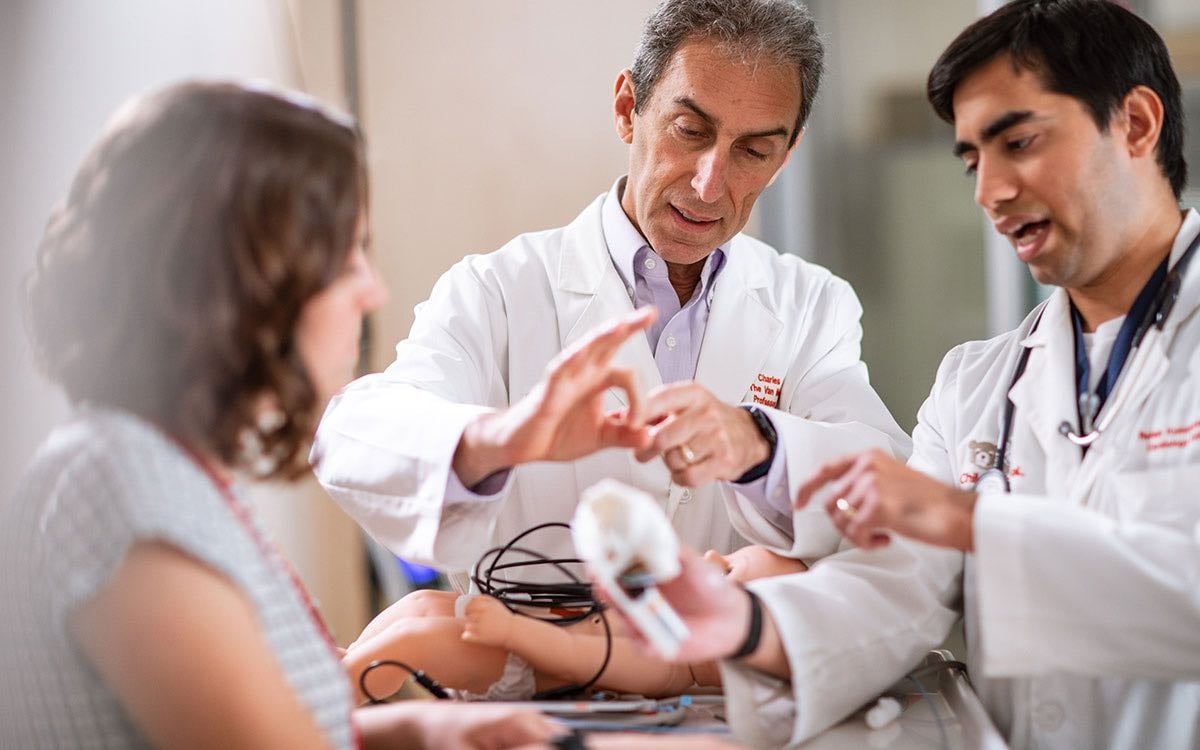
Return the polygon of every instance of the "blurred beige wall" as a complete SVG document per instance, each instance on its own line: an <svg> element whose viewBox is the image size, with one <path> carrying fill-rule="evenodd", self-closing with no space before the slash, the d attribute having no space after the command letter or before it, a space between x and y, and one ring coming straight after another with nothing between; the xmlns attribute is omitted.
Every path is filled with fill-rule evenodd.
<svg viewBox="0 0 1200 750"><path fill-rule="evenodd" d="M4 252L0 254L0 345L5 361L0 400L6 424L0 432L0 473L10 488L49 429L68 415L63 397L33 371L15 292L20 278L32 268L41 231L54 203L63 196L79 163L113 111L128 98L147 89L189 76L259 78L306 90L335 103L342 102L341 35L336 3L328 0L216 0L164 3L157 0L107 0L98 3L67 0L8 0L0 9L0 145L4 165L0 173L0 226L5 227ZM251 493L263 520L323 607L327 620L341 643L354 638L368 613L359 530L326 496L313 480L293 487L258 487Z"/></svg>
<svg viewBox="0 0 1200 750"><path fill-rule="evenodd" d="M15 291L19 280L32 266L43 227L53 205L64 195L78 164L115 108L137 92L185 76L245 75L286 82L293 79L284 3L214 0L204 3L167 4L153 0L114 0L82 3L71 0L10 0L0 5L0 142L4 158L0 174L0 226L4 227L4 252L0 254L0 344L5 357L3 387L0 394L6 425L0 432L0 475L13 481L47 431L67 413L60 395L33 372Z"/></svg>
<svg viewBox="0 0 1200 750"><path fill-rule="evenodd" d="M611 0L602 3L549 0L491 3L451 0L433 3L360 0L362 112L372 170L373 249L391 293L390 301L374 318L371 370L381 369L392 361L394 344L409 333L413 305L425 299L439 275L466 254L494 250L518 233L564 225L626 169L626 150L614 131L610 104L617 73L630 64L642 24L655 3L651 0Z"/></svg>

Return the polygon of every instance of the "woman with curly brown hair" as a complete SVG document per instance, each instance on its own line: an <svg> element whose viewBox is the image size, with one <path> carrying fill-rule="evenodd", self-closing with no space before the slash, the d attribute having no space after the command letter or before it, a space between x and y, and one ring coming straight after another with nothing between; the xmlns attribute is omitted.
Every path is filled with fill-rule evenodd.
<svg viewBox="0 0 1200 750"><path fill-rule="evenodd" d="M296 577L256 525L237 486L238 476L293 477L307 468L307 450L323 405L354 373L363 316L381 303L385 293L364 251L367 179L361 142L354 125L306 100L232 84L187 83L153 93L121 111L85 160L65 200L51 218L24 296L36 355L45 373L64 388L77 413L48 438L0 514L0 746L73 746L350 747L361 739L394 745L498 747L544 740L552 730L542 717L485 707L394 705L353 711L350 686L328 633Z"/></svg>

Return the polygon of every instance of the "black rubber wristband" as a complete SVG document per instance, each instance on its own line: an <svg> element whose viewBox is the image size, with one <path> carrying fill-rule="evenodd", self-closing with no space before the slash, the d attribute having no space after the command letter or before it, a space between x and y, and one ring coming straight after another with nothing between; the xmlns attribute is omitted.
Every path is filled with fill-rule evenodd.
<svg viewBox="0 0 1200 750"><path fill-rule="evenodd" d="M762 634L763 612L761 600L754 592L747 589L746 592L750 601L750 615L748 632L741 646L727 658L734 659L740 659L750 655L758 648Z"/></svg>

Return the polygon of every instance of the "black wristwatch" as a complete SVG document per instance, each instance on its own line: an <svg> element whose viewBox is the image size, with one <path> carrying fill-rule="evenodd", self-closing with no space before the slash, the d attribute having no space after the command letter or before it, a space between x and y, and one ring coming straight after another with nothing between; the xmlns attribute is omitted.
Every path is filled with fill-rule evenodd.
<svg viewBox="0 0 1200 750"><path fill-rule="evenodd" d="M739 406L748 412L760 433L769 446L769 455L764 461L748 470L733 482L739 484L745 484L756 480L767 474L775 457L778 439L777 433L771 421L765 412L756 405L749 404Z"/></svg>

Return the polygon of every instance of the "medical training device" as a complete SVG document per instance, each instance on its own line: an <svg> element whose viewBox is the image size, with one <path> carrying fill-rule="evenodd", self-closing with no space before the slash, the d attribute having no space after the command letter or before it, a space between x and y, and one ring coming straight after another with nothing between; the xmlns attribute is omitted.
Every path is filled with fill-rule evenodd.
<svg viewBox="0 0 1200 750"><path fill-rule="evenodd" d="M1150 331L1159 336L1179 296L1183 275L1200 241L1197 235L1172 268L1168 268L1169 257L1162 262L1135 300L1114 342L1105 373L1093 393L1089 388L1089 361L1084 351L1081 318L1072 306L1072 317L1075 330L1079 431L1068 421L1063 421L1058 428L1059 433L1084 450L1094 443L1112 422L1131 388L1120 388L1125 381L1136 382L1145 364L1145 357L1139 356L1142 343ZM1012 400L1007 396L994 465L980 476L974 487L977 493L1010 492L1010 486L1005 468L1015 410ZM1023 347L1006 394L1019 382L1025 371L1032 347ZM1111 393L1118 393L1113 403L1098 421L1097 416ZM1042 319L1040 313L1029 333L1035 332ZM1134 362L1126 372L1125 365L1132 353Z"/></svg>
<svg viewBox="0 0 1200 750"><path fill-rule="evenodd" d="M664 658L671 659L678 653L681 642L689 636L689 629L661 594L655 584L677 577L681 571L676 534L661 507L648 494L607 478L584 491L571 525L576 551L613 601Z"/></svg>

